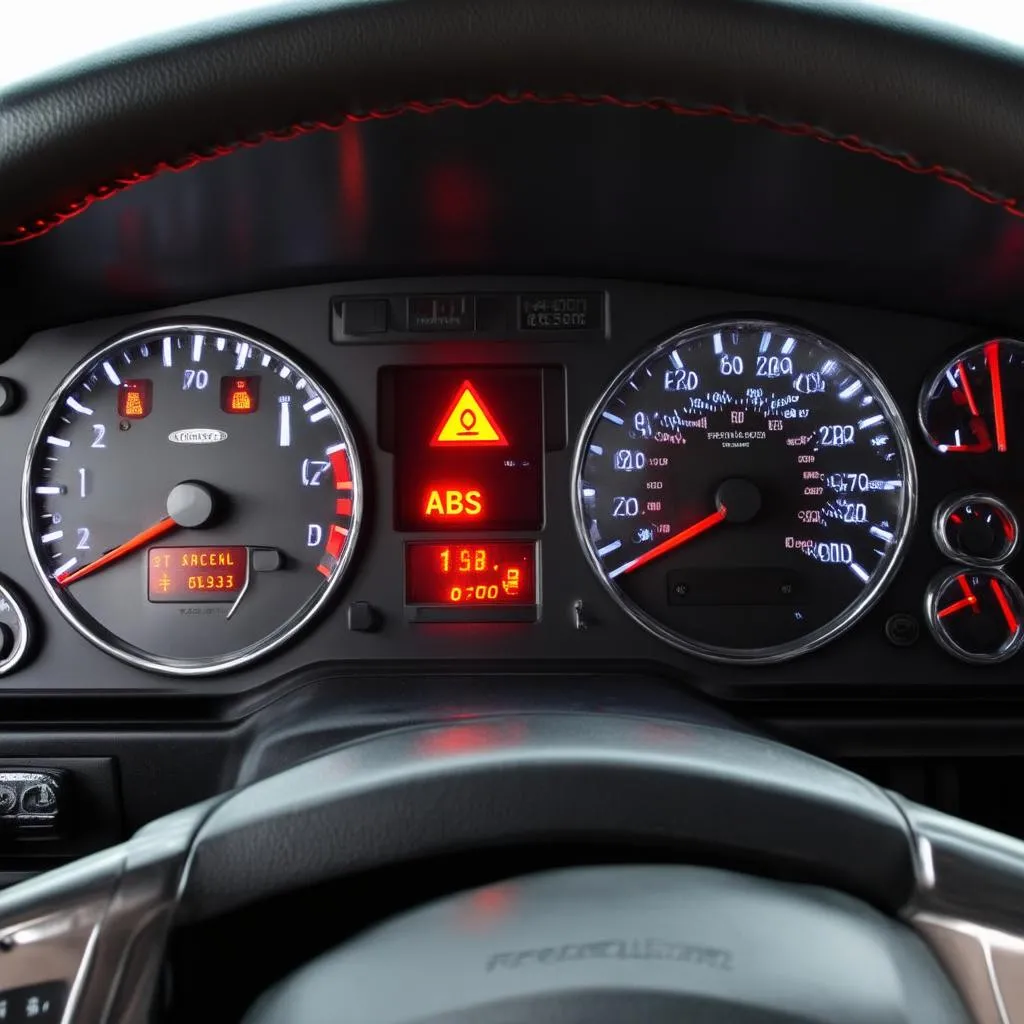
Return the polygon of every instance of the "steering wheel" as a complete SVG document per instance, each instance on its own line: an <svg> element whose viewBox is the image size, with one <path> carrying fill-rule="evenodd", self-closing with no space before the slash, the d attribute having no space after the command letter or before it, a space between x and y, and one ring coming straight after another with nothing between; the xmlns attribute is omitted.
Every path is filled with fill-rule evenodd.
<svg viewBox="0 0 1024 1024"><path fill-rule="evenodd" d="M301 969L268 993L250 1012L252 1022L349 1020L368 1021L628 1020L1006 1023L1024 1019L1024 845L910 803L835 767L775 743L723 728L599 715L505 717L409 729L366 739L147 826L129 842L0 893L0 991L49 980L63 984L64 1021L138 1022L149 1015L170 930L367 868L506 844L615 842L658 853L662 863L562 869L447 898L390 921ZM814 137L951 183L1018 216L1017 184L1024 176L1023 55L836 5L738 0L628 3L594 0L395 0L375 3L315 3L268 10L140 46L23 86L0 101L0 235L23 242L152 173L352 118L389 116L449 104L575 102L650 106Z"/></svg>
<svg viewBox="0 0 1024 1024"><path fill-rule="evenodd" d="M266 994L247 1019L262 1024L339 1021L542 1021L703 1020L1010 1024L1020 1010L1024 942L1019 937L1024 845L902 800L845 771L768 740L715 727L600 715L542 714L400 729L358 742L147 826L126 843L0 893L0 987L61 979L67 984L68 1020L130 1022L148 1019L169 931L349 873L432 855L531 843L616 844L657 850L663 863L563 869L457 895L398 918L309 964Z"/></svg>

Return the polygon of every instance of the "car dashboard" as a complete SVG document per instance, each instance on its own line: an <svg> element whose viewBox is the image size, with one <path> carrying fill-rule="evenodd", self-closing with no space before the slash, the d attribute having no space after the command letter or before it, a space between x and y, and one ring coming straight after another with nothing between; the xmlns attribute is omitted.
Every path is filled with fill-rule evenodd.
<svg viewBox="0 0 1024 1024"><path fill-rule="evenodd" d="M39 332L5 363L4 476L3 522L24 524L0 537L0 566L13 618L2 685L7 693L80 693L88 689L167 694L242 694L302 672L343 681L382 669L475 671L485 663L615 675L629 669L714 694L776 688L878 689L887 693L1014 685L1024 602L1014 578L1018 536L1014 448L1024 442L1020 343L962 324L836 305L622 281L537 276L382 280L266 291Z"/></svg>
<svg viewBox="0 0 1024 1024"><path fill-rule="evenodd" d="M1022 750L1020 559L1024 225L1011 208L935 169L811 131L700 106L501 91L477 101L410 104L332 119L126 172L100 191L62 193L33 220L0 224L0 698L0 885L111 845L162 815L251 783L347 741L396 727L443 722L449 753L489 742L481 720L496 713L620 713L660 722L709 722L779 738L921 802L1017 835L1024 827L1002 789ZM166 157L168 118L153 145Z"/></svg>

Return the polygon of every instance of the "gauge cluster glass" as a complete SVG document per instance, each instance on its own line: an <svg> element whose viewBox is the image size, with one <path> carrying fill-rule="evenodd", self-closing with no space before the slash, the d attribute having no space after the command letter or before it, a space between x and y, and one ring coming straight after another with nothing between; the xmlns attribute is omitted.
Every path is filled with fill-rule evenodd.
<svg viewBox="0 0 1024 1024"><path fill-rule="evenodd" d="M242 665L283 644L310 620L341 581L350 562L360 525L362 492L359 461L350 427L331 396L308 371L267 341L212 323L156 326L112 341L73 370L48 403L33 439L23 476L24 531L37 573L62 614L85 636L109 653L142 667L180 675L209 674Z"/></svg>
<svg viewBox="0 0 1024 1024"><path fill-rule="evenodd" d="M591 564L615 599L642 625L679 648L716 660L753 663L783 660L818 647L847 628L869 608L897 568L913 521L917 481L907 431L896 405L873 372L844 349L807 330L774 322L731 320L692 328L672 337L630 364L597 403L581 436L574 469L573 497L577 527Z"/></svg>

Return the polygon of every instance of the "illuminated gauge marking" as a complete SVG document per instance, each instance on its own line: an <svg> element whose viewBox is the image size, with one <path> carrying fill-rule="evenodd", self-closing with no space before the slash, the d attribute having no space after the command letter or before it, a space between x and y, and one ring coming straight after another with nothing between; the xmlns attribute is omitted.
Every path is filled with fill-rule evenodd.
<svg viewBox="0 0 1024 1024"><path fill-rule="evenodd" d="M672 337L622 371L597 404L579 438L574 468L574 511L578 535L596 573L622 607L652 633L689 652L715 660L752 663L784 660L823 645L853 624L875 602L899 565L915 512L916 478L907 432L895 404L871 369L837 346L805 330L759 321L735 321L694 328Z"/></svg>
<svg viewBox="0 0 1024 1024"><path fill-rule="evenodd" d="M68 376L43 412L24 471L23 525L36 571L61 613L87 638L107 652L137 666L178 675L207 675L245 664L282 646L311 620L343 581L358 536L362 505L361 475L350 428L329 393L274 345L236 331L188 324L150 329L115 340L88 358ZM315 403L310 413L292 417L289 406L295 401ZM117 367L131 366L131 377L123 380Z"/></svg>

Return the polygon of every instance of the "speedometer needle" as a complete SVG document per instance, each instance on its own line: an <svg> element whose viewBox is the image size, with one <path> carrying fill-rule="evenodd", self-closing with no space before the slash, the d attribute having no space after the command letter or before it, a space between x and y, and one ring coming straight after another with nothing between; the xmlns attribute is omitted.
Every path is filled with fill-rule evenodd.
<svg viewBox="0 0 1024 1024"><path fill-rule="evenodd" d="M613 575L618 575L631 572L657 558L678 547L724 521L728 515L725 505L720 505L716 511L675 535L662 542L619 568Z"/></svg>
<svg viewBox="0 0 1024 1024"><path fill-rule="evenodd" d="M68 573L55 577L55 582L65 586L80 580L136 551L150 542L177 528L179 524L168 515L130 539L74 572Z"/></svg>

